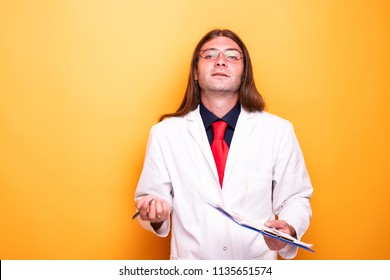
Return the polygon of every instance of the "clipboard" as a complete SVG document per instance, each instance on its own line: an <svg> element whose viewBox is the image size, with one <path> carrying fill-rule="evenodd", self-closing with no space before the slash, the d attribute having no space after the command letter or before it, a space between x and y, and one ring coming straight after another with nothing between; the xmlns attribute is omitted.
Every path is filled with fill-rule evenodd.
<svg viewBox="0 0 390 280"><path fill-rule="evenodd" d="M311 249L312 244L305 243L285 233L274 228L270 228L266 226L262 225L258 225L251 221L244 218L233 212L228 211L219 205L210 203L207 203L212 207L224 215L237 224L243 227L257 232L261 234L278 240L298 247L309 251L314 253L315 251Z"/></svg>

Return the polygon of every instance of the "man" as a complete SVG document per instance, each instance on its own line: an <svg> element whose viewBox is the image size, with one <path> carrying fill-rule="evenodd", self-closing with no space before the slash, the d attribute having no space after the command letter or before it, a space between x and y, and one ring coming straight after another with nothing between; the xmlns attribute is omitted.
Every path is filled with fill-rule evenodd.
<svg viewBox="0 0 390 280"><path fill-rule="evenodd" d="M215 203L257 222L280 230L299 239L307 229L311 216L310 198L312 194L312 188L301 151L291 124L287 121L264 111L264 101L255 86L249 54L242 40L230 30L213 30L205 35L194 50L188 84L183 101L176 113L163 115L160 122L152 127L148 142L144 165L135 195L137 208L140 213L139 220L144 227L163 237L168 236L171 227L171 259L276 259L278 253L284 258L294 258L298 248L239 226L211 207L208 203ZM222 134L222 139L215 140L221 144L222 155L218 155L214 141L214 134ZM223 132L215 130L220 124Z"/></svg>

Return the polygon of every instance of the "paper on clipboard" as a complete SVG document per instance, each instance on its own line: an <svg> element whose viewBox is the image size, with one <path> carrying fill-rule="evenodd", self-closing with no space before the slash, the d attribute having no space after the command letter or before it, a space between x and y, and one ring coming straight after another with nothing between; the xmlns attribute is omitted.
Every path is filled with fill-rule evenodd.
<svg viewBox="0 0 390 280"><path fill-rule="evenodd" d="M234 212L228 211L219 205L209 203L209 205L217 210L239 225L246 228L253 230L262 234L263 235L268 236L295 246L302 248L311 252L316 252L311 249L312 244L308 244L301 241L287 234L276 229L267 227L267 226L256 224L249 220L245 219Z"/></svg>

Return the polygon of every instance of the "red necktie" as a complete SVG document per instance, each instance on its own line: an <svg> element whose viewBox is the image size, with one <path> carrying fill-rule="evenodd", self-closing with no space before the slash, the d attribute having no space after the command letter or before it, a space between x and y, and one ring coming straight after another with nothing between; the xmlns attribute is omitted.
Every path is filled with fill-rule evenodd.
<svg viewBox="0 0 390 280"><path fill-rule="evenodd" d="M229 148L228 148L227 144L224 139L225 129L226 131L227 124L226 122L221 120L213 123L212 126L214 134L214 138L211 144L211 149L213 154L217 169L221 188L222 188L222 186L224 175L224 171Z"/></svg>

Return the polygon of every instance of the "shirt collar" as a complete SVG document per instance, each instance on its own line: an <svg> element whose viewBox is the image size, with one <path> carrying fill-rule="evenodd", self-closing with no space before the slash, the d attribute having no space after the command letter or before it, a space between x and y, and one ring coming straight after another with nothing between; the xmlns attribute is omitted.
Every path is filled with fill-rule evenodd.
<svg viewBox="0 0 390 280"><path fill-rule="evenodd" d="M223 117L221 119L225 121L231 128L235 129L236 124L241 110L241 106L239 100L234 107ZM212 123L220 119L216 116L204 106L201 101L200 106L200 112L204 125L206 129L210 127Z"/></svg>

